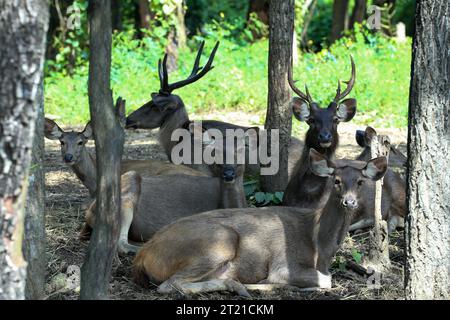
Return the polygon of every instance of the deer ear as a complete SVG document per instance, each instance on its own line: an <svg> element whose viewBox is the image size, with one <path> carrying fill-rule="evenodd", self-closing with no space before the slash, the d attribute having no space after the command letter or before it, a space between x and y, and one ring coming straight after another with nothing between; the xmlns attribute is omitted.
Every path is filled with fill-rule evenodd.
<svg viewBox="0 0 450 320"><path fill-rule="evenodd" d="M356 106L357 104L356 99L347 99L339 103L336 114L340 122L347 122L351 120L354 116L356 112Z"/></svg>
<svg viewBox="0 0 450 320"><path fill-rule="evenodd" d="M355 134L355 138L357 142L357 144L361 147L366 147L365 135L365 131L360 130L356 130Z"/></svg>
<svg viewBox="0 0 450 320"><path fill-rule="evenodd" d="M326 157L315 150L315 149L311 148L310 150L309 157L309 166L312 173L318 176L323 177L327 177L331 176L334 172L334 165L329 161L328 161Z"/></svg>
<svg viewBox="0 0 450 320"><path fill-rule="evenodd" d="M310 116L310 110L307 102L304 100L298 97L294 97L291 101L291 106L294 116L300 121L308 121Z"/></svg>
<svg viewBox="0 0 450 320"><path fill-rule="evenodd" d="M47 118L45 118L44 129L44 134L47 139L54 140L59 140L62 136L64 132L59 127L54 121Z"/></svg>
<svg viewBox="0 0 450 320"><path fill-rule="evenodd" d="M376 137L377 135L377 133L374 128L373 128L369 126L365 128L364 136L365 144L368 146L372 145L371 144L372 139Z"/></svg>
<svg viewBox="0 0 450 320"><path fill-rule="evenodd" d="M90 120L86 125L83 131L82 130L82 135L87 139L93 139L93 131L92 126Z"/></svg>
<svg viewBox="0 0 450 320"><path fill-rule="evenodd" d="M386 157L379 157L374 159L373 159L368 162L367 163L365 167L362 171L363 176L364 176L374 181L376 181L382 178L386 172L387 170L387 161Z"/></svg>

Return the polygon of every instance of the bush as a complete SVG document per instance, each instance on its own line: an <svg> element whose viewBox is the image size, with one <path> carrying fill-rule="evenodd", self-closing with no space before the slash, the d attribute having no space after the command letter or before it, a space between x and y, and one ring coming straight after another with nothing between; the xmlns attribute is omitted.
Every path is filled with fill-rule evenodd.
<svg viewBox="0 0 450 320"><path fill-rule="evenodd" d="M410 70L411 48L410 40L406 43L400 44L386 38L358 31L353 37L341 39L328 49L324 49L317 54L309 53L301 55L294 71L294 77L299 80L299 88L306 82L314 98L324 106L334 97L338 79L347 80L350 74L349 54L353 55L357 70L356 84L351 96L358 100L358 114L354 121L361 124L370 124L377 127L406 126ZM214 44L214 40L222 40L214 62L215 68L199 81L176 91L183 99L189 112L202 113L213 111L230 111L239 110L258 115L263 122L267 103L267 63L268 45L267 40L258 41L252 44L240 44L226 39L226 35L213 35L207 39L203 60L204 64ZM162 57L164 49L152 39L134 40L129 33L114 34L113 41L111 84L115 97L121 96L126 99L128 112L139 107L150 99L150 93L158 91L157 60ZM85 123L89 118L87 91L87 79L88 69L86 61L71 77L62 72L49 74L45 79L45 106L47 115L60 118L64 124L76 124ZM186 77L190 73L198 44L202 37L190 41L191 51L188 47L180 49L178 70L170 75L170 82ZM299 125L294 120L294 129Z"/></svg>

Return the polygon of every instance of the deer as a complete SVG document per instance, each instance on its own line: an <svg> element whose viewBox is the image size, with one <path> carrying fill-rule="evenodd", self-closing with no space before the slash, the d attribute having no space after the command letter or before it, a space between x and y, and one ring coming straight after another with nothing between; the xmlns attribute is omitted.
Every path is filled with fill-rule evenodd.
<svg viewBox="0 0 450 320"><path fill-rule="evenodd" d="M174 91L197 81L203 77L215 67L212 64L220 42L217 42L212 51L206 63L203 67L199 66L205 42L203 41L200 45L191 73L187 78L173 83L169 83L168 73L166 64L167 60L167 53L158 63L158 74L160 82L160 90L151 94L152 99L130 114L126 119L126 129L154 129L159 128L159 140L165 151L167 156L171 161L171 154L172 150L179 141L171 141L172 133L177 129L185 127L191 121L181 97L173 93ZM246 131L250 129L260 130L258 127L248 127L236 125L231 123L212 120L202 120L202 125L206 130L213 129L219 129L224 135L227 129L240 129ZM297 139L292 138L289 150L289 171L291 172L293 167L300 155L298 150L302 148L303 143ZM246 166L246 172L254 176L259 170L259 164ZM189 165L210 175L209 167L204 164L199 165L191 164Z"/></svg>
<svg viewBox="0 0 450 320"><path fill-rule="evenodd" d="M313 148L330 159L334 159L336 150L339 143L339 137L337 129L340 122L350 122L356 113L357 103L356 99L350 98L344 99L352 90L354 86L356 78L356 70L353 58L350 55L351 65L351 76L349 80L345 82L347 86L343 92L341 92L341 85L339 80L335 97L329 104L327 108L321 108L319 104L315 102L309 92L307 84L303 93L295 84L292 73L292 66L288 70L288 82L291 88L297 96L292 98L290 105L294 117L299 121L308 123L309 128L305 135L305 141L302 153L296 164L284 194L283 204L289 206L303 206L314 207L319 204L308 200L315 197L311 192L321 192L310 185L306 188L302 185L303 181L303 176L308 169L308 164L309 150Z"/></svg>
<svg viewBox="0 0 450 320"><path fill-rule="evenodd" d="M62 130L54 120L45 118L44 134L47 139L54 140L59 140L61 145L61 153L63 162L70 167L77 177L88 190L91 198L95 198L97 188L96 173L96 164L95 155L87 150L86 143L93 138L93 131L90 122L87 123L82 131L73 131L75 130L66 131ZM167 162L152 160L122 160L121 167L122 174L132 170L141 174L150 175L184 174L196 176L206 176L206 174L184 165L177 165Z"/></svg>
<svg viewBox="0 0 450 320"><path fill-rule="evenodd" d="M248 290L271 290L281 287L293 287L308 290L320 288L325 289L331 288L331 275L328 271L334 256L346 236L353 214L360 204L361 191L359 181L369 180L374 181L381 179L387 170L387 157L381 157L351 165L339 166L322 154L310 148L309 155L309 167L314 175L325 179L320 180L325 184L330 180L340 182L327 185L325 189L327 203L323 209L308 209L296 207L276 207L242 208L215 210L194 215L181 219L161 229L138 251L133 262L133 273L134 281L141 286L148 287L150 283L158 284L158 292L162 294L177 292L192 294L225 290L249 297Z"/></svg>
<svg viewBox="0 0 450 320"><path fill-rule="evenodd" d="M372 139L378 135L375 129L369 126L364 130L356 130L355 134L355 138L359 146L363 147L363 150L360 155L355 159L359 160L366 160L370 158L371 153L371 149L370 147ZM399 150L391 145L389 155L389 167L393 167L402 168L406 167L407 157Z"/></svg>
<svg viewBox="0 0 450 320"><path fill-rule="evenodd" d="M388 169L384 178L382 200L382 213L383 219L388 221L388 232L391 233L399 227L403 227L407 210L406 203L406 183L399 173L394 171L390 168ZM356 215L352 224L349 229L350 232L373 226L374 222L373 211L373 197L374 193L373 189L367 191L368 197L368 210L362 210L359 215ZM355 160L366 161L371 158L371 142L377 138L377 131L373 128L369 126L363 131L358 130L356 133L356 139L359 145L365 148ZM406 157L395 147L391 146L390 150L388 167L402 167L406 164Z"/></svg>
<svg viewBox="0 0 450 320"><path fill-rule="evenodd" d="M243 184L244 164L239 164L237 160L230 164L219 164L215 163L210 165L214 177L204 176L197 176L182 174L151 176L143 176L134 171L125 172L121 177L121 221L118 251L123 254L135 253L140 247L131 242L143 243L148 240L161 228L181 218L201 212L222 208L241 208L247 206ZM81 233L82 238L86 240L95 224L95 212L96 200L94 200L86 211L86 223ZM240 153L244 152L242 144L238 146L234 153L235 160ZM225 153L230 151L218 144L216 151ZM207 141L207 131L203 139L204 144L217 143L216 141Z"/></svg>

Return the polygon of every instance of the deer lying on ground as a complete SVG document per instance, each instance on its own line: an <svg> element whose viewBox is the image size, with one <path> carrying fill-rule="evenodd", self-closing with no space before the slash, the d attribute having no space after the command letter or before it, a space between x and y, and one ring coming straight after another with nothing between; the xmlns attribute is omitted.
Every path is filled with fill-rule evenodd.
<svg viewBox="0 0 450 320"><path fill-rule="evenodd" d="M404 219L407 211L406 202L406 183L399 173L394 171L389 168L386 173L384 179L382 199L382 211L383 219L388 221L388 232L391 233L398 227L404 227ZM370 190L366 193L370 196L367 201L369 201L367 210L362 210L359 214L355 216L353 223L348 230L353 231L373 226L374 222L373 213L373 199L374 191L372 186ZM368 161L371 157L371 141L377 137L376 130L368 126L365 131L357 132L357 140L360 145L363 143L364 149L360 155L355 159L361 161ZM398 150L391 146L389 157L389 167L403 167L406 162L406 157Z"/></svg>
<svg viewBox="0 0 450 320"><path fill-rule="evenodd" d="M310 170L317 176L339 181L339 184L328 185L324 190L328 199L326 206L320 210L304 209L296 207L275 207L216 210L195 215L181 219L157 232L136 255L133 265L134 280L140 285L147 286L151 283L160 284L157 291L161 293L182 292L186 294L225 290L232 291L244 296L249 296L247 289L269 289L287 285L303 288L331 288L331 276L328 270L335 254L347 233L353 214L360 204L361 189L359 182L366 180L374 181L383 177L387 167L386 157L382 157L353 165L340 167L319 153L310 149Z"/></svg>
<svg viewBox="0 0 450 320"><path fill-rule="evenodd" d="M86 147L88 140L93 139L93 132L89 121L82 132L72 131L64 131L52 120L45 118L45 137L51 140L59 140L61 144L61 152L63 161L70 166L73 171L89 191L91 198L95 197L97 187L96 176L96 166L95 155L89 152ZM157 175L184 174L198 176L206 176L206 174L193 169L187 166L181 165L175 165L171 163L154 160L122 160L122 166L121 171L124 173L132 170L144 175Z"/></svg>
<svg viewBox="0 0 450 320"><path fill-rule="evenodd" d="M246 203L243 182L244 166L239 164L235 160L234 164L211 164L211 170L215 175L214 177L192 176L181 174L165 176L141 176L133 171L123 174L121 180L121 197L122 203L120 237L118 245L119 252L123 253L136 252L139 247L129 243L128 239L135 242L145 242L157 231L163 227L181 218L201 212L222 208L239 208L246 207ZM95 224L95 199L86 212L86 225L83 232L88 232ZM235 156L244 151L237 148ZM226 149L221 149L224 154Z"/></svg>
<svg viewBox="0 0 450 320"><path fill-rule="evenodd" d="M371 151L370 145L373 138L377 136L377 133L374 128L369 126L364 130L357 130L355 134L355 138L359 146L364 148L360 155L356 159L364 161L370 159ZM406 167L407 158L402 152L393 146L390 146L389 159L389 167L395 167L402 168Z"/></svg>
<svg viewBox="0 0 450 320"><path fill-rule="evenodd" d="M175 90L195 82L200 79L213 69L212 65L219 43L216 44L209 57L207 62L204 67L199 67L200 60L205 42L202 42L198 51L191 74L184 80L169 84L168 74L166 65L167 57L167 53L158 65L160 84L160 88L158 93L152 93L152 100L146 103L128 116L126 120L126 128L145 129L154 129L159 128L159 140L164 149L170 161L172 149L179 141L171 141L172 133L177 129L185 127L190 121L184 104L182 100L179 96L172 93ZM241 129L245 131L251 128L220 121L210 120L202 120L202 125L206 130L211 129L219 129L224 135L227 129ZM293 166L298 160L303 143L297 139L292 138L291 145L289 149L289 167L291 172ZM259 165L247 165L245 170L249 173L254 175L259 172ZM189 165L209 174L209 167L203 164L199 165Z"/></svg>

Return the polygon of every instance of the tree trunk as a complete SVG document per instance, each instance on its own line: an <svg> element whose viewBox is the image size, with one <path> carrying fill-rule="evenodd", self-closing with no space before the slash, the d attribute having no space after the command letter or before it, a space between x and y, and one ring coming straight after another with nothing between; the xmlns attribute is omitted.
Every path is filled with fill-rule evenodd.
<svg viewBox="0 0 450 320"><path fill-rule="evenodd" d="M268 142L268 151L272 149L270 142L271 129L279 129L279 169L277 174L261 176L262 187L266 192L284 191L288 181L288 147L290 143L291 135L292 111L289 105L291 97L289 85L287 80L288 68L291 64L294 22L294 0L288 0L284 1L272 1L270 4L269 14L270 18L269 31L269 52L268 63L269 67L268 84L268 106L265 127L268 132L269 137Z"/></svg>
<svg viewBox="0 0 450 320"><path fill-rule="evenodd" d="M255 12L257 15L260 21L261 21L267 25L269 25L269 5L270 1L268 0L250 0L248 13L247 14L247 21L249 20L250 14L250 13Z"/></svg>
<svg viewBox="0 0 450 320"><path fill-rule="evenodd" d="M347 22L347 18L348 0L334 0L333 5L332 28L330 38L330 43L332 43L338 39L342 37L342 33L346 30Z"/></svg>
<svg viewBox="0 0 450 320"><path fill-rule="evenodd" d="M450 62L448 53L450 49L450 4L449 0L429 1L418 1L415 21L409 109L408 156L408 170L407 174L408 186L407 198L409 213L406 219L405 233L406 245L405 291L407 299L449 299L450 291L450 179L448 172L450 165Z"/></svg>
<svg viewBox="0 0 450 320"><path fill-rule="evenodd" d="M382 194L383 178L375 182L375 200L373 217L374 219L374 228L370 231L369 242L369 250L368 259L364 261L364 265L369 269L369 267L373 270L379 273L384 273L391 267L389 256L389 242L387 221L383 221L381 208L382 200ZM370 146L372 159L382 156L389 158L390 145L390 141L388 137L383 135L380 135L372 138Z"/></svg>
<svg viewBox="0 0 450 320"><path fill-rule="evenodd" d="M355 23L357 23L361 24L363 21L366 13L367 7L367 0L356 0L350 20L349 29L353 29Z"/></svg>
<svg viewBox="0 0 450 320"><path fill-rule="evenodd" d="M36 102L38 105L38 111L32 149L32 157L29 180L27 199L25 210L25 228L23 249L25 259L27 262L27 272L26 289L25 294L27 299L35 300L44 298L45 278L47 262L46 258L45 211L45 206L44 202L45 196L45 177L43 167L44 143L44 96L43 79L41 76Z"/></svg>
<svg viewBox="0 0 450 320"><path fill-rule="evenodd" d="M112 20L112 29L115 30L121 31L123 29L122 22L122 13L120 0L111 0Z"/></svg>
<svg viewBox="0 0 450 320"><path fill-rule="evenodd" d="M150 5L148 0L138 0L139 16L139 28L142 29L150 29L150 22L153 18L152 14L150 10Z"/></svg>
<svg viewBox="0 0 450 320"><path fill-rule="evenodd" d="M24 230L24 207L27 190L27 181L30 162L32 145L38 106L37 96L42 72L45 53L45 42L48 25L48 3L44 0L28 1L0 1L0 8L0 72L0 220L0 299L25 299L26 264L22 254L22 243Z"/></svg>
<svg viewBox="0 0 450 320"><path fill-rule="evenodd" d="M97 169L97 189L95 223L86 258L81 271L81 299L107 299L113 258L116 253L120 220L120 163L123 151L124 133L113 106L112 93L110 86L111 52L111 23L110 0L90 0L88 11L90 30L90 45L89 80L88 84L90 112L95 137Z"/></svg>

